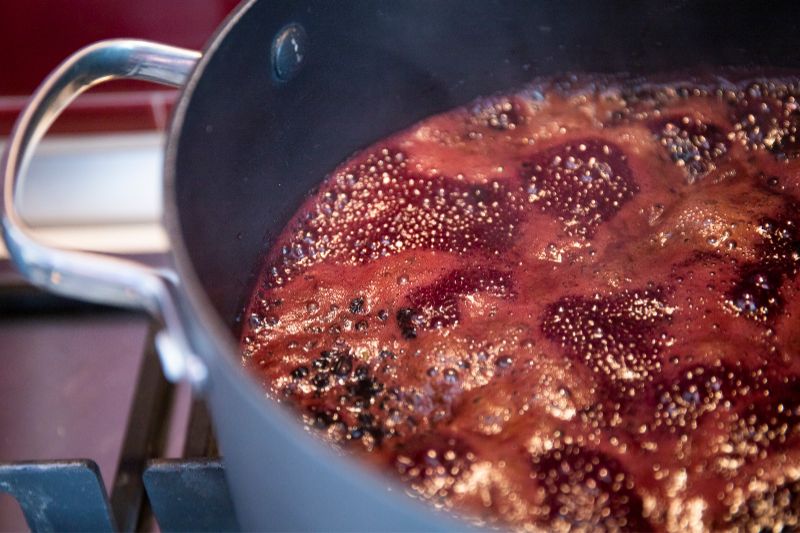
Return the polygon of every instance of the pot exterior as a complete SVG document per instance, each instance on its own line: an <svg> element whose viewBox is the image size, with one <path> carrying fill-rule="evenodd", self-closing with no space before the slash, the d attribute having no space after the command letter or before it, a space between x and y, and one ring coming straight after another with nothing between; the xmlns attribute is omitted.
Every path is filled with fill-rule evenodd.
<svg viewBox="0 0 800 533"><path fill-rule="evenodd" d="M192 342L209 367L207 392L240 522L247 529L380 529L427 530L452 527L453 523L402 496L400 490L313 439L287 410L264 397L263 391L241 369L236 341L237 323L261 256L307 194L333 168L353 152L424 117L463 104L477 96L517 87L537 76L563 72L683 72L709 66L800 67L800 48L795 44L800 17L786 15L794 6L752 2L664 3L659 1L531 2L469 0L382 2L362 1L252 1L238 10L213 40L187 86L175 114L166 156L166 218L186 299ZM284 79L274 62L273 39L288 27L301 28L303 56Z"/></svg>

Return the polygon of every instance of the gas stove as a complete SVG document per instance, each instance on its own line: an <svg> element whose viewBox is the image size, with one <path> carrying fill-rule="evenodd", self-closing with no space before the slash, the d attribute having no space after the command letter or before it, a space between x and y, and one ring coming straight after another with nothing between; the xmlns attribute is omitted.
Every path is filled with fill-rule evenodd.
<svg viewBox="0 0 800 533"><path fill-rule="evenodd" d="M163 377L153 349L152 326L146 315L54 297L30 287L15 273L0 242L0 530L48 530L230 530L236 526L209 419L202 403L194 399L187 385L170 385ZM40 240L59 246L127 256L157 266L169 266L167 238L159 223L162 208L161 184L164 132L178 91L134 82L116 81L82 95L61 116L37 150L21 196L21 214ZM188 3L145 0L138 2L89 2L78 10L72 0L50 0L46 2L8 2L0 5L2 19L12 21L0 37L0 43L15 53L0 58L0 66L7 75L0 78L0 147L35 87L68 55L88 44L107 38L144 38L198 50L239 0L197 0Z"/></svg>
<svg viewBox="0 0 800 533"><path fill-rule="evenodd" d="M14 271L0 247L0 343L4 365L0 378L0 523L0 530L103 530L234 530L236 523L206 409L186 386L169 384L162 375L154 350L150 320L143 314L76 302L43 293L26 284ZM32 162L22 204L23 215L40 238L61 246L127 256L154 266L168 266L167 241L158 222L161 212L160 179L163 135L156 132L62 137L45 141Z"/></svg>

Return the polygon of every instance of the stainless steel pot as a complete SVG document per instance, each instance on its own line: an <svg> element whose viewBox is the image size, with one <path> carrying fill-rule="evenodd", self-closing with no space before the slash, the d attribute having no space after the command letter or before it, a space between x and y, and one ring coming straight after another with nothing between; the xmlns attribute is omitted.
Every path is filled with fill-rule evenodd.
<svg viewBox="0 0 800 533"><path fill-rule="evenodd" d="M168 378L189 380L210 404L240 522L247 529L377 530L430 530L463 527L404 496L402 490L310 437L291 413L265 399L263 392L241 369L235 334L237 321L261 255L311 188L351 152L426 116L465 103L476 96L514 87L537 75L574 71L635 72L672 71L724 65L798 68L800 61L796 40L799 19L790 3L671 2L520 2L501 0L375 2L364 0L336 3L320 0L250 0L238 8L201 53L141 41L119 40L97 43L72 55L41 85L17 123L3 156L3 236L16 266L31 282L49 291L91 301L146 309L161 322L156 344ZM155 271L130 262L91 254L51 249L32 238L16 210L21 181L34 146L63 108L87 87L115 78L133 78L184 87L171 123L165 161L165 219L178 272Z"/></svg>

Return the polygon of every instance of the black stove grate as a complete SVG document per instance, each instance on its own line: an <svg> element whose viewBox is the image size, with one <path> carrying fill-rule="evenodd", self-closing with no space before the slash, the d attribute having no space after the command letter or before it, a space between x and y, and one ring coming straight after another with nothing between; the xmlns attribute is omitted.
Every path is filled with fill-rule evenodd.
<svg viewBox="0 0 800 533"><path fill-rule="evenodd" d="M116 528L110 505L98 467L92 460L64 460L62 461L45 461L0 463L0 490L13 496L19 504L30 528L34 531L114 531Z"/></svg>
<svg viewBox="0 0 800 533"><path fill-rule="evenodd" d="M224 474L223 464L219 461L202 459L190 460L179 460L162 459L151 461L144 473L144 482L151 507L160 527L164 531L238 531L238 527Z"/></svg>
<svg viewBox="0 0 800 533"><path fill-rule="evenodd" d="M132 531L153 529L153 519L162 531L235 531L238 527L207 410L201 401L193 400L181 459L162 459L170 421L169 408L175 389L163 377L153 343L154 332L152 327L148 336L125 432L120 460L109 497L97 464L88 459L0 462L0 492L6 492L17 500L29 527L34 531ZM32 298L22 298L23 303L41 299L50 312L60 306L39 292ZM64 312L89 312L97 306L76 307L71 302Z"/></svg>
<svg viewBox="0 0 800 533"><path fill-rule="evenodd" d="M7 492L17 500L32 531L118 531L117 523L97 465L91 460L58 460L4 463L0 464L0 490ZM156 459L148 462L141 479L145 488L149 508L162 531L176 532L189 531L237 531L238 528L221 461L211 459ZM136 500L131 500L126 511L133 512ZM133 530L139 529L138 521ZM141 500L144 494L135 499Z"/></svg>

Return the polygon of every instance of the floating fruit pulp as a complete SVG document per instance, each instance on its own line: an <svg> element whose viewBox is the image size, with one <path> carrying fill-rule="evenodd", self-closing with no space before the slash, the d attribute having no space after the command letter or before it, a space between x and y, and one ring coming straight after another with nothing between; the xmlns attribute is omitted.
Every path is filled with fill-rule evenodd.
<svg viewBox="0 0 800 533"><path fill-rule="evenodd" d="M339 166L304 203L271 248L248 307L242 335L243 360L274 398L292 404L323 437L402 479L413 494L479 522L511 528L661 530L792 527L800 522L800 231L800 84L797 79L714 74L677 81L592 76L540 79L512 94L491 96L425 120L358 153Z"/></svg>

